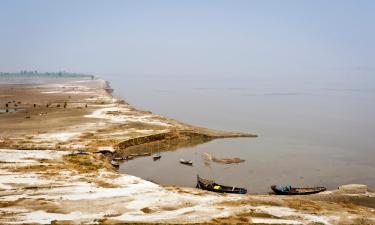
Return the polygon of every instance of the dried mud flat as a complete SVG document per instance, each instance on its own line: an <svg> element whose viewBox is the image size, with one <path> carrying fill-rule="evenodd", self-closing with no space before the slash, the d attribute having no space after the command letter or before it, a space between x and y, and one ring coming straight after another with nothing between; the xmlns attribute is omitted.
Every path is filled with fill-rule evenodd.
<svg viewBox="0 0 375 225"><path fill-rule="evenodd" d="M217 194L190 188L161 186L130 175L119 174L110 163L111 157L149 152L150 147L161 146L169 151L184 145L196 145L216 138L233 137L255 137L256 135L228 132L214 131L181 123L177 121L134 109L122 100L112 97L106 81L72 78L66 79L56 78L47 80L41 84L0 84L0 109L5 109L8 103L8 109L18 108L16 112L0 113L0 224L41 224L104 223L108 224L125 223L246 223L271 224L375 224L375 194L357 186L343 190L329 191L317 195L300 197L284 197L269 195L235 195ZM97 150L109 150L115 153L103 154ZM76 154L78 149L86 154Z"/></svg>

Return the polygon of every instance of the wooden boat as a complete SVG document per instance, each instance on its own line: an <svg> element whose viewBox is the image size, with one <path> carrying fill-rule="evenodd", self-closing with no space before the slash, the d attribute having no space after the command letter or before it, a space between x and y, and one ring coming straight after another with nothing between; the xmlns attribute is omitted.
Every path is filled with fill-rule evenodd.
<svg viewBox="0 0 375 225"><path fill-rule="evenodd" d="M74 154L79 155L88 155L92 153L86 151L80 150L79 149L77 153Z"/></svg>
<svg viewBox="0 0 375 225"><path fill-rule="evenodd" d="M120 165L117 161L113 160L111 160L111 165L115 167L119 167Z"/></svg>
<svg viewBox="0 0 375 225"><path fill-rule="evenodd" d="M126 160L126 158L124 157L114 157L113 160L118 161Z"/></svg>
<svg viewBox="0 0 375 225"><path fill-rule="evenodd" d="M129 156L133 157L148 156L152 154L149 152L145 152L147 153L135 153L129 154Z"/></svg>
<svg viewBox="0 0 375 225"><path fill-rule="evenodd" d="M197 183L196 187L201 189L215 192L224 193L242 194L246 194L247 193L247 189L246 188L242 188L231 186L229 186L221 185L214 182L216 181L204 179L199 177L199 175L197 175Z"/></svg>
<svg viewBox="0 0 375 225"><path fill-rule="evenodd" d="M191 160L180 159L180 163L186 165L192 166L193 165L193 161Z"/></svg>
<svg viewBox="0 0 375 225"><path fill-rule="evenodd" d="M281 195L305 195L318 193L326 190L326 188L324 187L317 187L299 188L287 186L285 187L282 186L272 185L271 188L276 194Z"/></svg>
<svg viewBox="0 0 375 225"><path fill-rule="evenodd" d="M96 153L107 154L113 154L113 151L105 149L100 150L96 151Z"/></svg>
<svg viewBox="0 0 375 225"><path fill-rule="evenodd" d="M154 157L153 155L153 160L156 161L161 159L161 155L155 155Z"/></svg>

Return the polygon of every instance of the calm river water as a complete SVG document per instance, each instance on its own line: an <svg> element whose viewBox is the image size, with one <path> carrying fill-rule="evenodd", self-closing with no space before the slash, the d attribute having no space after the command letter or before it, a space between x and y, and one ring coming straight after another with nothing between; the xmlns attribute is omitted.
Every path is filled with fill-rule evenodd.
<svg viewBox="0 0 375 225"><path fill-rule="evenodd" d="M259 138L219 139L191 148L182 148L176 151L163 153L160 161L153 162L151 157L139 158L122 164L119 171L154 181L158 183L194 187L197 173L204 177L216 179L219 183L246 187L250 193L265 193L269 191L269 186L274 183L307 186L322 185L332 189L342 184L351 183L364 183L375 189L375 81L366 77L354 77L316 79L281 78L277 80L263 77L212 78L202 79L198 78L164 77L123 78L125 76L107 76L106 78L115 90L115 95L122 97L135 107L189 123L214 129L249 132L258 134ZM228 165L213 163L209 166L205 165L201 157L204 151L219 157L237 157L247 160L243 163ZM194 160L194 166L190 167L179 164L179 158Z"/></svg>

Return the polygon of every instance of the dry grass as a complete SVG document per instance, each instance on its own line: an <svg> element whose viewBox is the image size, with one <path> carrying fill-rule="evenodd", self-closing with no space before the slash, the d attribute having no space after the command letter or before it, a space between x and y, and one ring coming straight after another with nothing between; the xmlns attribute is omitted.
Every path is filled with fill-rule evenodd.
<svg viewBox="0 0 375 225"><path fill-rule="evenodd" d="M109 183L105 181L101 180L94 180L94 181L99 187L108 188L117 188L120 186L112 183Z"/></svg>
<svg viewBox="0 0 375 225"><path fill-rule="evenodd" d="M25 173L42 173L42 177L46 177L51 176L58 174L61 170L66 169L68 169L66 167L57 161L55 161L44 159L40 159L41 164L25 165L27 166L11 167L7 168L8 170L12 172Z"/></svg>
<svg viewBox="0 0 375 225"><path fill-rule="evenodd" d="M301 210L312 212L317 212L322 210L322 207L318 204L317 203L310 200L298 198L289 198L284 200L286 203L288 207L296 209Z"/></svg>
<svg viewBox="0 0 375 225"><path fill-rule="evenodd" d="M7 169L12 172L17 172L28 173L44 171L50 168L52 168L52 165L47 165L40 164L36 165L30 165L18 167L12 167Z"/></svg>
<svg viewBox="0 0 375 225"><path fill-rule="evenodd" d="M102 155L98 154L93 154L91 155L67 155L63 157L64 160L66 164L66 168L69 168L77 171L81 173L89 173L96 172L100 169L106 168L112 170L112 167L106 162L104 157Z"/></svg>
<svg viewBox="0 0 375 225"><path fill-rule="evenodd" d="M284 206L279 202L273 200L275 199L266 200L265 198L264 200L255 198L254 197L246 196L247 197L240 200L232 201L224 201L218 204L218 205L229 206L233 207L234 206L241 206L246 205L257 206L261 205L272 206Z"/></svg>
<svg viewBox="0 0 375 225"><path fill-rule="evenodd" d="M258 218L275 219L279 219L281 218L267 213L259 212L253 209L251 209L248 211L242 212L232 216L218 218L211 220L213 223L228 224L247 224L251 223L251 218Z"/></svg>
<svg viewBox="0 0 375 225"><path fill-rule="evenodd" d="M212 193L205 191L204 191L197 189L193 190L189 190L185 188L182 188L174 186L166 186L160 185L164 188L169 191L173 191L179 193L185 194L189 194L199 196L204 196L211 195Z"/></svg>
<svg viewBox="0 0 375 225"><path fill-rule="evenodd" d="M15 206L18 204L22 203L25 199L24 198L20 198L14 201L0 201L0 208L4 208L8 207Z"/></svg>
<svg viewBox="0 0 375 225"><path fill-rule="evenodd" d="M155 211L148 207L144 207L146 208L142 208L141 211L145 213L151 213Z"/></svg>
<svg viewBox="0 0 375 225"><path fill-rule="evenodd" d="M261 212L256 212L256 211L252 209L248 212L244 212L236 215L239 217L248 217L248 218L250 217L265 218L279 219L280 217L275 216L267 213Z"/></svg>
<svg viewBox="0 0 375 225"><path fill-rule="evenodd" d="M223 217L212 219L210 223L204 223L207 224L249 224L249 219L245 217L235 216L231 216L227 217Z"/></svg>

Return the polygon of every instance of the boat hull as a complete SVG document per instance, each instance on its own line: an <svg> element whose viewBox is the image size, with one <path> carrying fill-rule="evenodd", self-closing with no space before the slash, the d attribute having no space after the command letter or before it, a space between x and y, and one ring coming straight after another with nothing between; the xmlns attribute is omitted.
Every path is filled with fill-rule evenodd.
<svg viewBox="0 0 375 225"><path fill-rule="evenodd" d="M190 159L189 161L187 160L182 160L181 158L180 163L182 164L192 166L193 164L193 163Z"/></svg>
<svg viewBox="0 0 375 225"><path fill-rule="evenodd" d="M245 188L232 187L218 184L212 181L200 178L201 177L197 176L197 183L196 187L204 190L221 193L240 194L245 194L247 193L247 189ZM213 187L218 186L220 187L220 189L216 189Z"/></svg>
<svg viewBox="0 0 375 225"><path fill-rule="evenodd" d="M276 188L276 185L272 185L271 188L275 194L280 195L304 195L315 194L326 190L326 188L325 187L321 187L305 188L291 188L291 190L289 191L282 191Z"/></svg>
<svg viewBox="0 0 375 225"><path fill-rule="evenodd" d="M162 159L161 158L161 156L154 156L153 159L155 161Z"/></svg>

